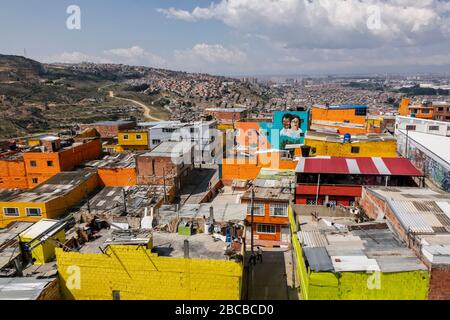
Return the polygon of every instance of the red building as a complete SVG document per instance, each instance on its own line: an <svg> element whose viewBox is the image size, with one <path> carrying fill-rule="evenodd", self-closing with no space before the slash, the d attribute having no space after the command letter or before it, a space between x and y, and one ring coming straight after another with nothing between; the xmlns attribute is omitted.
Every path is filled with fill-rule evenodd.
<svg viewBox="0 0 450 320"><path fill-rule="evenodd" d="M282 181L268 180L253 180L253 224L254 222L253 234L255 245L259 245L269 247L275 247L289 243L289 225L288 210L289 202L293 194L294 181L288 181L287 179ZM251 223L252 195L252 188L245 192L241 198L241 203L247 203L247 214L246 221Z"/></svg>
<svg viewBox="0 0 450 320"><path fill-rule="evenodd" d="M386 158L364 157L354 158L332 157L317 157L315 158L300 158L296 170L297 182L295 198L296 204L323 205L327 204L334 205L342 205L346 206L353 205L354 201L361 196L362 186L366 185L373 186L416 186L423 183L423 174L413 166L409 160L404 158Z"/></svg>

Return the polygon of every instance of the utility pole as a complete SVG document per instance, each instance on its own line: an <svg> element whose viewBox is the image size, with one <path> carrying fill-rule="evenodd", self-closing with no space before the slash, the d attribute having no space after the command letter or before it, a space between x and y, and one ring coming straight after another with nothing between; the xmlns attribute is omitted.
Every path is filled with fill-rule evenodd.
<svg viewBox="0 0 450 320"><path fill-rule="evenodd" d="M163 165L163 185L164 191L163 189L164 193L164 203L167 203L166 185L165 180L165 169Z"/></svg>
<svg viewBox="0 0 450 320"><path fill-rule="evenodd" d="M123 191L124 203L124 212L126 216L127 212L127 203L126 205L127 199L127 193L124 187Z"/></svg>
<svg viewBox="0 0 450 320"><path fill-rule="evenodd" d="M316 194L315 205L318 205L319 190L320 186L320 172L318 175L317 187Z"/></svg>
<svg viewBox="0 0 450 320"><path fill-rule="evenodd" d="M251 189L251 250L252 256L254 253L254 199L255 195L254 190L254 186L252 186Z"/></svg>
<svg viewBox="0 0 450 320"><path fill-rule="evenodd" d="M405 158L409 159L408 158L408 146L409 134L409 130L407 125L406 130L406 136L405 151Z"/></svg>

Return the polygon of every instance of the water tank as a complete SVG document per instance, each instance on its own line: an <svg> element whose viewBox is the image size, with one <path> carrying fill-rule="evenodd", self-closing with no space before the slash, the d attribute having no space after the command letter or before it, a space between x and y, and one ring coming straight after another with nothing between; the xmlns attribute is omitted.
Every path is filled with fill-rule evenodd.
<svg viewBox="0 0 450 320"><path fill-rule="evenodd" d="M311 147L306 145L302 145L301 147L301 151L302 157L309 157L309 155Z"/></svg>
<svg viewBox="0 0 450 320"><path fill-rule="evenodd" d="M347 133L345 134L344 135L343 142L346 143L352 142L351 141L351 134Z"/></svg>

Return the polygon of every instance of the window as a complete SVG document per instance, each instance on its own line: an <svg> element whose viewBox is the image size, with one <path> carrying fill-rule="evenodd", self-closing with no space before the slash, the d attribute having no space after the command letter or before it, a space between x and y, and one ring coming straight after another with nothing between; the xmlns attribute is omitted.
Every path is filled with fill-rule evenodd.
<svg viewBox="0 0 450 320"><path fill-rule="evenodd" d="M414 125L406 125L406 130L416 130L416 126Z"/></svg>
<svg viewBox="0 0 450 320"><path fill-rule="evenodd" d="M350 123L350 121L348 120L343 120L344 123Z"/></svg>
<svg viewBox="0 0 450 320"><path fill-rule="evenodd" d="M256 229L257 233L275 234L276 234L276 226L274 225L261 224L257 224L257 228Z"/></svg>
<svg viewBox="0 0 450 320"><path fill-rule="evenodd" d="M113 300L120 300L120 291L116 290L113 290L112 292Z"/></svg>
<svg viewBox="0 0 450 320"><path fill-rule="evenodd" d="M168 133L172 133L176 131L176 129L172 128L164 128L163 127L162 132Z"/></svg>
<svg viewBox="0 0 450 320"><path fill-rule="evenodd" d="M190 133L194 133L195 132L195 128L190 128Z"/></svg>
<svg viewBox="0 0 450 320"><path fill-rule="evenodd" d="M430 112L430 110L428 109L422 109L422 113L425 114L431 113Z"/></svg>
<svg viewBox="0 0 450 320"><path fill-rule="evenodd" d="M32 178L32 182L33 184L37 184L38 182L38 178Z"/></svg>
<svg viewBox="0 0 450 320"><path fill-rule="evenodd" d="M430 131L438 131L439 130L439 126L436 126L430 125L429 128Z"/></svg>
<svg viewBox="0 0 450 320"><path fill-rule="evenodd" d="M30 166L33 167L37 167L37 164L35 160L30 160Z"/></svg>
<svg viewBox="0 0 450 320"><path fill-rule="evenodd" d="M128 140L128 135L123 135L123 139L126 140Z"/></svg>
<svg viewBox="0 0 450 320"><path fill-rule="evenodd" d="M51 160L47 161L47 166L49 167L53 167L54 165L53 161L49 161Z"/></svg>
<svg viewBox="0 0 450 320"><path fill-rule="evenodd" d="M329 206L337 206L337 200L329 200L328 203Z"/></svg>
<svg viewBox="0 0 450 320"><path fill-rule="evenodd" d="M439 111L441 112L445 110L444 109L443 107L439 107L438 110Z"/></svg>
<svg viewBox="0 0 450 320"><path fill-rule="evenodd" d="M3 212L4 216L19 216L19 209L17 208L3 208Z"/></svg>
<svg viewBox="0 0 450 320"><path fill-rule="evenodd" d="M161 142L161 140L157 139L153 139L152 142L152 144L160 144Z"/></svg>
<svg viewBox="0 0 450 320"><path fill-rule="evenodd" d="M136 137L137 140L141 140L142 138L143 137L139 134L137 134Z"/></svg>
<svg viewBox="0 0 450 320"><path fill-rule="evenodd" d="M264 208L264 203L253 203L253 207L254 211L253 210L255 216L263 216L265 215ZM248 215L251 215L251 203L248 203L247 205L247 209Z"/></svg>
<svg viewBox="0 0 450 320"><path fill-rule="evenodd" d="M316 147L312 147L311 150L312 154L315 154L317 150Z"/></svg>
<svg viewBox="0 0 450 320"><path fill-rule="evenodd" d="M316 203L315 199L307 199L306 202L307 205L316 205Z"/></svg>
<svg viewBox="0 0 450 320"><path fill-rule="evenodd" d="M28 216L41 216L41 209L39 208L26 208L27 217Z"/></svg>
<svg viewBox="0 0 450 320"><path fill-rule="evenodd" d="M355 115L362 116L366 116L367 114L367 108L356 108L355 111Z"/></svg>
<svg viewBox="0 0 450 320"><path fill-rule="evenodd" d="M287 217L288 215L288 207L286 203L272 203L274 204L270 204L270 216L281 217Z"/></svg>
<svg viewBox="0 0 450 320"><path fill-rule="evenodd" d="M360 147L356 147L354 146L352 147L351 148L351 153L359 153L360 151Z"/></svg>

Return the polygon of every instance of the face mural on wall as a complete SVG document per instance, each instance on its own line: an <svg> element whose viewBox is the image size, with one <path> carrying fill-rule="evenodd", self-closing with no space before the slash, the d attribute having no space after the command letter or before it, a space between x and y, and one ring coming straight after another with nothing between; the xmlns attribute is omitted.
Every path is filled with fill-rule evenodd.
<svg viewBox="0 0 450 320"><path fill-rule="evenodd" d="M307 122L307 113L300 111L296 112L295 111L291 112L276 112L274 115L274 119L273 128L275 129L280 128L279 135L279 149L286 150L286 145L291 144L302 144L304 141L304 134L306 130Z"/></svg>

